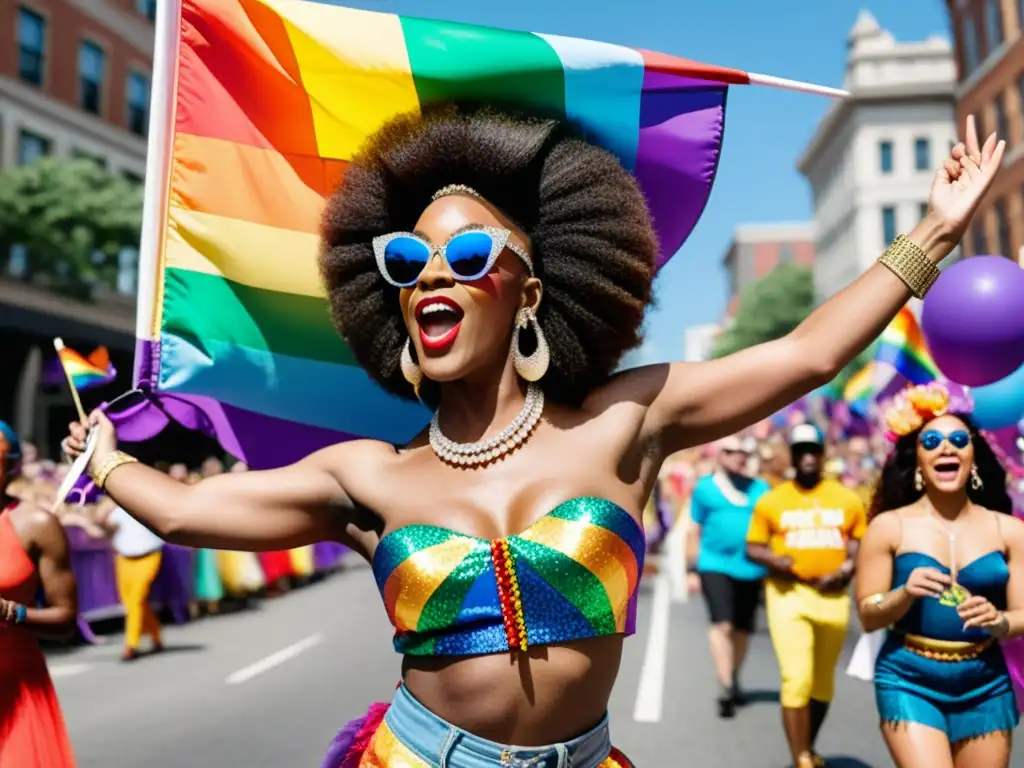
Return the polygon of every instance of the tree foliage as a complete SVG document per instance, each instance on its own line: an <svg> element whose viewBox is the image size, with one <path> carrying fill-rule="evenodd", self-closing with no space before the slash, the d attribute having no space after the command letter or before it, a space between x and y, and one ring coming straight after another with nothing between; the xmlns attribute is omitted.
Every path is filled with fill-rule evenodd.
<svg viewBox="0 0 1024 768"><path fill-rule="evenodd" d="M814 309L814 290L811 270L807 267L786 263L776 266L768 275L746 287L740 295L740 305L732 324L721 333L715 344L714 357L721 357L758 344L780 338L793 330Z"/></svg>
<svg viewBox="0 0 1024 768"><path fill-rule="evenodd" d="M130 182L109 173L92 160L44 158L37 162L0 171L0 251L4 262L13 245L22 245L27 255L23 277L28 281L77 298L90 298L97 283L113 286L116 280L119 253L126 248L138 247L142 213L142 191Z"/></svg>
<svg viewBox="0 0 1024 768"><path fill-rule="evenodd" d="M780 264L765 277L749 285L741 294L740 305L733 323L719 336L714 349L714 357L722 357L745 348L782 337L794 329L815 307L812 273L809 268L790 264ZM872 360L877 342L875 342L846 365L831 383L832 392L842 393L849 379Z"/></svg>

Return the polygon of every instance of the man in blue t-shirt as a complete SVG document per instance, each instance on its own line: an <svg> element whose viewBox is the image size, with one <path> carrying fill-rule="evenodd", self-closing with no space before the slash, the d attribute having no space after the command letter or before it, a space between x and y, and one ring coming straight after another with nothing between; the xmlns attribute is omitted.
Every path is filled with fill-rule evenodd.
<svg viewBox="0 0 1024 768"><path fill-rule="evenodd" d="M756 448L755 440L729 437L719 443L718 469L695 483L690 503L691 530L688 542L688 558L692 571L698 574L710 620L709 643L716 674L721 685L718 707L720 717L734 717L736 707L744 702L738 682L738 673L746 655L761 591L761 581L765 574L764 569L747 558L746 551L747 534L755 502L770 489L766 481L748 476L746 472Z"/></svg>

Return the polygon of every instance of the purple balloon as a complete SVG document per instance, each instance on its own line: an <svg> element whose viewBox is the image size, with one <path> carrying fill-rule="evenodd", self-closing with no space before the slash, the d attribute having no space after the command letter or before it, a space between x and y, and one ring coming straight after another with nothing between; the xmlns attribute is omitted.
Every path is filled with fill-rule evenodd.
<svg viewBox="0 0 1024 768"><path fill-rule="evenodd" d="M927 295L922 312L922 329L936 365L948 379L964 385L979 387L999 381L1017 370L1024 361L1024 270L1011 260L997 256L978 256L966 259L944 270Z"/></svg>

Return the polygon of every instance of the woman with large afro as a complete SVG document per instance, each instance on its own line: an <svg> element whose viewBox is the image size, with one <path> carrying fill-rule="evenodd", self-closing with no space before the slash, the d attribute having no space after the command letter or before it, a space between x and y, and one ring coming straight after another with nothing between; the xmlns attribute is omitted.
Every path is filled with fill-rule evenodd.
<svg viewBox="0 0 1024 768"><path fill-rule="evenodd" d="M328 764L387 766L530 766L589 768L629 764L610 744L606 711L626 637L634 632L637 586L645 549L640 517L666 455L737 432L829 380L877 335L914 292L922 294L938 272L934 266L956 246L1000 164L1004 144L992 136L981 146L973 126L937 173L926 218L852 285L826 302L787 337L714 361L657 365L616 373L622 354L640 343L658 247L644 195L617 159L564 121L445 103L388 122L353 159L323 218L322 273L338 329L365 370L390 393L423 401L435 410L429 428L404 446L360 439L331 446L283 469L214 477L188 488L118 452L113 428L100 412L90 416L96 446L88 471L120 505L171 542L200 548L282 550L324 540L341 541L370 562L404 660L402 682L381 723L379 713L345 732ZM87 425L72 424L65 448L72 457L83 451Z"/></svg>

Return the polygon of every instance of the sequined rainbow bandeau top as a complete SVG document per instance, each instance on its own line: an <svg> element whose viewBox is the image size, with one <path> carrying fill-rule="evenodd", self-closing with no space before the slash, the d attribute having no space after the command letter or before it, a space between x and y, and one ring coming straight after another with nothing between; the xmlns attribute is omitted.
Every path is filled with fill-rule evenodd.
<svg viewBox="0 0 1024 768"><path fill-rule="evenodd" d="M373 558L373 571L391 621L395 628L394 647L399 653L422 656L475 655L526 649L530 645L556 644L592 637L635 632L637 590L646 547L643 530L625 510L610 501L592 497L580 497L565 501L520 534L489 541L431 525L413 525L394 530L380 540Z"/></svg>

